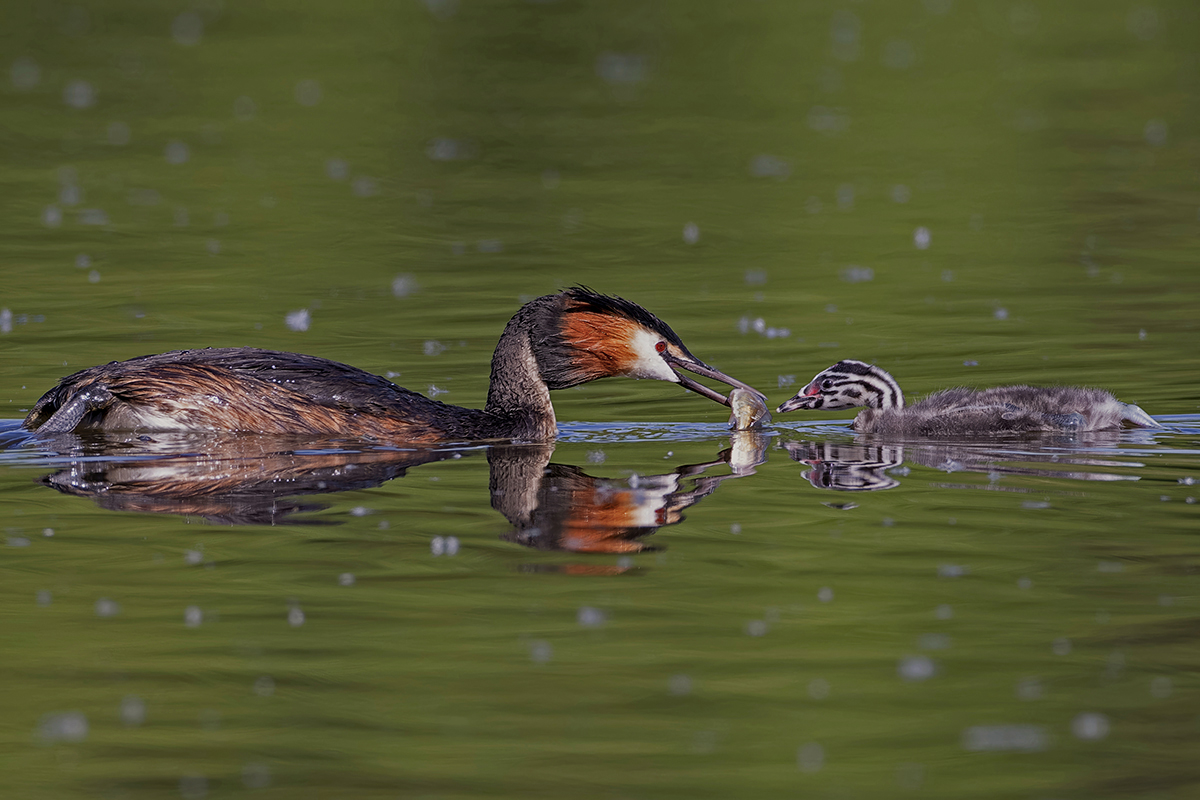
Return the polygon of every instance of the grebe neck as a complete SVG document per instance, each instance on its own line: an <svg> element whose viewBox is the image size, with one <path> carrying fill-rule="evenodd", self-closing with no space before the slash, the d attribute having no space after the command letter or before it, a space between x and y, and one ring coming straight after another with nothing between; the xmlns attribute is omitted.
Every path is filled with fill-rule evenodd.
<svg viewBox="0 0 1200 800"><path fill-rule="evenodd" d="M547 385L541 376L532 345L530 328L523 315L519 314L508 323L497 344L492 360L489 389L484 412L504 420L506 424L520 431L520 437L538 440L554 439L557 431L556 420Z"/></svg>

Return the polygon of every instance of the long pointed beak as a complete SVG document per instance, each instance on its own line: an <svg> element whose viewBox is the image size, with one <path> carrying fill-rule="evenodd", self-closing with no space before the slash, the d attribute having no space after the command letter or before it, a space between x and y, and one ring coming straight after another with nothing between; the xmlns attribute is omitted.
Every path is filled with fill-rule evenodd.
<svg viewBox="0 0 1200 800"><path fill-rule="evenodd" d="M679 373L681 369L719 381L733 387L741 388L759 395L765 403L766 397L756 389L721 372L701 362L683 360L668 354L663 354L663 358L679 378L680 385L719 403L728 406L729 401L728 397Z"/></svg>

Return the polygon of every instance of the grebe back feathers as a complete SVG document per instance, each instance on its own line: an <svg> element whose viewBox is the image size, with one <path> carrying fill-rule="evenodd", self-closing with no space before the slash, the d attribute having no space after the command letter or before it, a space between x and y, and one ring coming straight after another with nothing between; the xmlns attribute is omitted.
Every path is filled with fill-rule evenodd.
<svg viewBox="0 0 1200 800"><path fill-rule="evenodd" d="M175 351L96 366L65 377L38 401L22 425L45 434L84 430L205 430L336 436L417 442L505 439L543 441L555 438L556 421L548 392L614 375L670 381L724 404L726 397L680 373L684 369L740 388L755 390L696 359L667 325L640 305L579 286L527 302L506 325L493 354L488 398L483 410L443 404L351 366L313 356L251 348L225 348Z"/></svg>

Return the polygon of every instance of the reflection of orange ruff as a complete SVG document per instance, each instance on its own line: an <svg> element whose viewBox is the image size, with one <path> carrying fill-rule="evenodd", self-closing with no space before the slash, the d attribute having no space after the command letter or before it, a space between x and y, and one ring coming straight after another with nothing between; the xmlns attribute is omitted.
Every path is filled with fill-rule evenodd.
<svg viewBox="0 0 1200 800"><path fill-rule="evenodd" d="M623 574L632 568L615 565L600 565L568 564L557 567L556 571L567 575L592 577L613 576Z"/></svg>
<svg viewBox="0 0 1200 800"><path fill-rule="evenodd" d="M572 516L564 525L562 539L563 549L574 552L595 553L621 553L640 552L648 547L636 538L652 532L658 527L667 523L667 510L661 507L654 510L654 525L648 526L639 517L646 513L639 503L638 492L613 490L582 492L575 506L583 512Z"/></svg>
<svg viewBox="0 0 1200 800"><path fill-rule="evenodd" d="M564 315L563 337L577 349L571 368L577 382L584 382L626 372L636 359L630 343L630 336L637 331L626 320L592 312L577 312Z"/></svg>

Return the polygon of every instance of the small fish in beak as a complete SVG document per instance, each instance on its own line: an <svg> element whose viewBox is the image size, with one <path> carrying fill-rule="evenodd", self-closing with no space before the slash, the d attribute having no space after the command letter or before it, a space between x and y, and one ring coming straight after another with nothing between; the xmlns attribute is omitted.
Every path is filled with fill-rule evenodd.
<svg viewBox="0 0 1200 800"><path fill-rule="evenodd" d="M727 402L731 409L731 415L729 421L729 427L736 432L761 428L763 424L771 422L771 415L761 394L756 391L744 389L739 387L732 390L729 394Z"/></svg>

